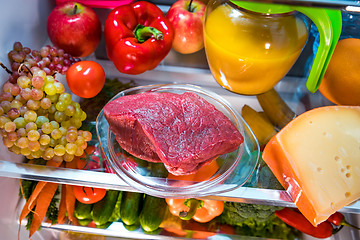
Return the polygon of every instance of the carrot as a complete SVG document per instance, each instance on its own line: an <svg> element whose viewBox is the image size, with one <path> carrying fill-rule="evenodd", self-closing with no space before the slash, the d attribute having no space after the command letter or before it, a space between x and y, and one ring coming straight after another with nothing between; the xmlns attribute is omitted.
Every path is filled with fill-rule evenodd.
<svg viewBox="0 0 360 240"><path fill-rule="evenodd" d="M39 194L41 192L48 182L41 181L39 182L38 182L34 190L23 208L19 218L19 223L21 223L34 207ZM59 167L61 164L61 162L57 162L50 160L48 160L46 165L48 166L55 167Z"/></svg>
<svg viewBox="0 0 360 240"><path fill-rule="evenodd" d="M29 233L29 238L38 230L41 225L42 222L46 215L46 213L50 204L50 203L54 196L59 184L57 183L52 183L48 182L43 188L39 195L38 196L36 201L36 205L34 214L33 219L30 226Z"/></svg>
<svg viewBox="0 0 360 240"><path fill-rule="evenodd" d="M25 219L26 217L34 207L36 203L36 198L37 200L38 196L43 189L47 183L48 182L38 182L33 192L23 208L19 218L19 223L20 225L21 221Z"/></svg>
<svg viewBox="0 0 360 240"><path fill-rule="evenodd" d="M74 217L74 213L75 207L76 199L74 194L72 185L66 185L66 208L68 215L68 219L72 222L76 224L77 223L77 219ZM77 169L76 161L72 161L70 162L66 162L66 168Z"/></svg>
<svg viewBox="0 0 360 240"><path fill-rule="evenodd" d="M74 194L72 185L66 185L66 208L68 215L69 220L72 222L77 222L75 216L74 218L74 214L76 199Z"/></svg>
<svg viewBox="0 0 360 240"><path fill-rule="evenodd" d="M62 185L61 192L61 197L59 205L58 220L58 224L63 224L65 222L66 218L66 185Z"/></svg>

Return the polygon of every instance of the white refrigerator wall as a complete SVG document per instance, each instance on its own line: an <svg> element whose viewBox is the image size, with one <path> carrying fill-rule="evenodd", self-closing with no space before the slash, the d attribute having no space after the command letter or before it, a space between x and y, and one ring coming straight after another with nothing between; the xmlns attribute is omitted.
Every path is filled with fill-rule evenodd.
<svg viewBox="0 0 360 240"><path fill-rule="evenodd" d="M47 39L46 24L47 17L54 4L52 0L10 0L12 1L1 0L0 11L0 61L6 66L11 68L6 54L11 50L15 41L21 41L23 45L35 49L39 49L43 46ZM18 225L17 221L18 217L19 183L19 179L5 178L0 178L0 239L4 239L13 240L18 239ZM0 143L0 159L17 162L23 158L9 152L1 143ZM56 232L52 231L43 231L34 234L34 240L41 239L56 239ZM1 86L7 80L8 74L2 69L0 69ZM23 226L20 233L19 239L28 239L28 233Z"/></svg>

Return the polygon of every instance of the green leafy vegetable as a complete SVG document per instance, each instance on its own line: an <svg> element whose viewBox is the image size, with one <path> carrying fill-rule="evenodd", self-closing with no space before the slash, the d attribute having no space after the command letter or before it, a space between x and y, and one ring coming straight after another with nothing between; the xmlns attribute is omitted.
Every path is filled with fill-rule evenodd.
<svg viewBox="0 0 360 240"><path fill-rule="evenodd" d="M92 98L81 99L80 104L82 109L86 112L87 116L87 120L94 121L95 121L97 116L101 110L111 98L115 96L119 92L129 88L136 87L135 82L131 81L124 83L116 78L112 79L107 78L104 86L99 94Z"/></svg>
<svg viewBox="0 0 360 240"><path fill-rule="evenodd" d="M19 194L20 196L25 198L25 200L28 200L35 187L37 182L36 181L26 180L21 180L22 189L20 189Z"/></svg>
<svg viewBox="0 0 360 240"><path fill-rule="evenodd" d="M58 187L54 196L51 201L47 211L46 216L51 222L52 224L56 224L57 223L58 213L58 202L60 201L59 196L59 189Z"/></svg>
<svg viewBox="0 0 360 240"><path fill-rule="evenodd" d="M220 222L232 225L236 227L236 233L240 235L247 236L251 236L268 238L289 239L295 239L298 235L298 231L292 228L287 226L285 223L275 216L274 212L282 207L273 206L242 203L230 202L225 202L225 207L223 212L219 219Z"/></svg>

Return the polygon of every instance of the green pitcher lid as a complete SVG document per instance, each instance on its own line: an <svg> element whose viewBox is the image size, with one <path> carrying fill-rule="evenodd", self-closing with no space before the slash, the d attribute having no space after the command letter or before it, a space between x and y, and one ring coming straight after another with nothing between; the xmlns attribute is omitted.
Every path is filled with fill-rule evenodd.
<svg viewBox="0 0 360 240"><path fill-rule="evenodd" d="M295 10L291 7L286 5L278 4L265 3L259 2L241 1L231 0L231 2L240 7L251 11L254 12L262 13L267 14L279 14L286 13L294 11Z"/></svg>

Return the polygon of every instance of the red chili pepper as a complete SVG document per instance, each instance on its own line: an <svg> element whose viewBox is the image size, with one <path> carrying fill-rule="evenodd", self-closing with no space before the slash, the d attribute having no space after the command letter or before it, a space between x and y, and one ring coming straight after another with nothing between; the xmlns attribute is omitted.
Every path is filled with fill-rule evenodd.
<svg viewBox="0 0 360 240"><path fill-rule="evenodd" d="M160 8L153 4L145 1L141 1L130 4L119 6L111 11L106 19L104 31L107 53L109 58L120 72L128 74L139 74L155 68L165 57L169 52L171 48L174 35L174 31L172 26Z"/></svg>
<svg viewBox="0 0 360 240"><path fill-rule="evenodd" d="M360 230L360 228L351 224L346 221L344 216L343 214L339 212L336 212L330 216L327 220L327 222L329 222L335 225L336 226L340 226L340 225L344 226L348 226L354 228L358 230Z"/></svg>
<svg viewBox="0 0 360 240"><path fill-rule="evenodd" d="M333 235L333 227L330 222L325 221L321 223L317 226L316 227L311 224L301 213L294 211L289 208L282 208L284 209L275 211L275 215L278 217L287 224L295 228L304 233L317 238L327 238Z"/></svg>

